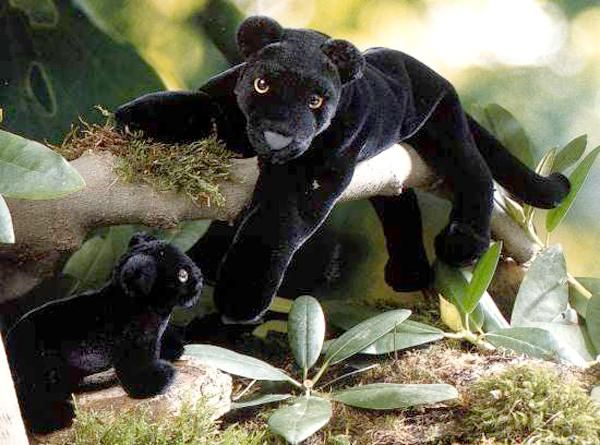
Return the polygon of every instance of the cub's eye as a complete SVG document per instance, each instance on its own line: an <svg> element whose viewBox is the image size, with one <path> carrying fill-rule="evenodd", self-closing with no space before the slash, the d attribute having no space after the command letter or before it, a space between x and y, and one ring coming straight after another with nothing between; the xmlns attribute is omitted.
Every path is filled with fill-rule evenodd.
<svg viewBox="0 0 600 445"><path fill-rule="evenodd" d="M268 92L270 88L269 84L268 83L265 79L259 77L254 80L254 88L256 92L260 94L264 94Z"/></svg>
<svg viewBox="0 0 600 445"><path fill-rule="evenodd" d="M318 109L322 106L324 101L323 97L316 94L313 94L309 99L308 104L310 108L314 110Z"/></svg>
<svg viewBox="0 0 600 445"><path fill-rule="evenodd" d="M188 281L189 275L188 271L185 269L180 269L177 274L177 276L178 280L182 283L186 283Z"/></svg>

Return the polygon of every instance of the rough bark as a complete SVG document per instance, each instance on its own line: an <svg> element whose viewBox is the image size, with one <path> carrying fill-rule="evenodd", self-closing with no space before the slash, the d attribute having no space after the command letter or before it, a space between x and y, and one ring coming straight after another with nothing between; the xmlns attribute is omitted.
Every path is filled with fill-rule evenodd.
<svg viewBox="0 0 600 445"><path fill-rule="evenodd" d="M63 254L75 251L81 244L87 232L96 227L119 224L141 224L168 229L183 220L206 219L233 220L251 196L258 173L256 158L235 160L231 172L231 179L220 184L220 191L224 195L226 204L220 207L196 204L185 195L154 190L148 185L126 183L120 180L114 170L115 158L112 154L88 152L71 163L86 181L86 189L62 199L46 201L7 200L13 218L17 242L13 245L0 248L0 302L17 297L33 287L45 277L55 272ZM377 195L393 195L401 193L403 187L415 187L441 194L440 182L411 147L397 145L375 157L360 163L357 167L351 183L342 196L341 201L359 199ZM503 240L506 253L520 263L528 261L535 251L534 245L514 221L499 208L495 208L492 223L492 230L496 237Z"/></svg>

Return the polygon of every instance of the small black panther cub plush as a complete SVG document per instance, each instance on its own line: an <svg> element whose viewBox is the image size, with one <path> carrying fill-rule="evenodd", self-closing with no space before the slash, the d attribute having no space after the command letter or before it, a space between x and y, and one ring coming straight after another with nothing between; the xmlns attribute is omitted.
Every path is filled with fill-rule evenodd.
<svg viewBox="0 0 600 445"><path fill-rule="evenodd" d="M179 249L147 235L135 235L130 244L130 250L121 257L113 272L112 279L101 289L48 303L24 315L7 334L6 342L10 365L26 425L32 433L46 433L69 426L74 416L71 394L85 376L114 367L122 386L131 397L142 398L163 393L173 380L175 370L173 366L161 358L161 343L171 341L163 337L171 312L175 306L191 306L198 300L202 287L202 274L198 267ZM170 359L177 359L182 353L181 344L166 352L163 345L162 357Z"/></svg>

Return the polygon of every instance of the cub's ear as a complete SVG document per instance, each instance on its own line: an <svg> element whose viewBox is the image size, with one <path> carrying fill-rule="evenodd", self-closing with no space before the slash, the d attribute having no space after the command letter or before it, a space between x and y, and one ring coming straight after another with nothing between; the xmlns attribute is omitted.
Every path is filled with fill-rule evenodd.
<svg viewBox="0 0 600 445"><path fill-rule="evenodd" d="M320 48L336 66L342 83L346 83L352 81L361 77L365 64L365 60L361 52L352 44L346 40L334 39L328 39Z"/></svg>
<svg viewBox="0 0 600 445"><path fill-rule="evenodd" d="M242 22L237 31L237 43L240 51L243 57L247 58L252 54L270 44L281 40L284 30L282 26L274 20L268 17L262 16L251 16Z"/></svg>
<svg viewBox="0 0 600 445"><path fill-rule="evenodd" d="M119 283L129 297L148 296L150 293L156 280L157 268L155 258L149 255L143 254L138 254L132 256L125 261L120 270L117 278Z"/></svg>
<svg viewBox="0 0 600 445"><path fill-rule="evenodd" d="M129 243L129 248L133 247L146 243L153 241L157 241L157 238L156 238L151 235L144 233L138 233L134 235L133 236Z"/></svg>

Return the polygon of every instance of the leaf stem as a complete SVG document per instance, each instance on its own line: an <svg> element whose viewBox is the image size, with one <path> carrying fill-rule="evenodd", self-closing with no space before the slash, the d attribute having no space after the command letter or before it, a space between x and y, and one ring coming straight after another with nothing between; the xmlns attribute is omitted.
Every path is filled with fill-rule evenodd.
<svg viewBox="0 0 600 445"><path fill-rule="evenodd" d="M380 366L379 364L373 364L368 366L345 374L337 377L333 379L322 385L320 386L323 388L327 386L329 386L343 379L359 373L367 371L376 368Z"/></svg>

